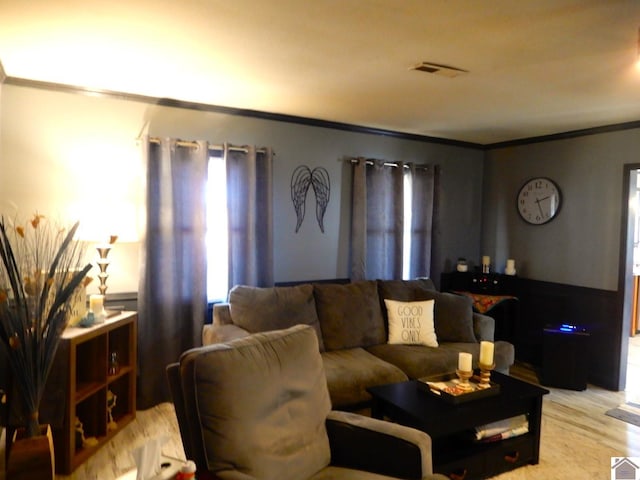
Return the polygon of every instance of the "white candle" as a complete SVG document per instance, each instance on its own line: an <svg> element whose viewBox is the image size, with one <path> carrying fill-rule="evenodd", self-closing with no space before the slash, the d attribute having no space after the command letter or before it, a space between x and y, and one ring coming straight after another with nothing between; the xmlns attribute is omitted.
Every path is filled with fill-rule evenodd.
<svg viewBox="0 0 640 480"><path fill-rule="evenodd" d="M490 256L485 256L487 255L483 256L482 257L482 264L483 266L487 266L490 265Z"/></svg>
<svg viewBox="0 0 640 480"><path fill-rule="evenodd" d="M480 358L479 360L481 364L486 365L493 365L494 349L494 343L487 341L481 341L480 346Z"/></svg>
<svg viewBox="0 0 640 480"><path fill-rule="evenodd" d="M103 312L104 306L103 301L104 303L104 296L100 294L94 294L90 296L90 311L94 313L95 314L100 314Z"/></svg>
<svg viewBox="0 0 640 480"><path fill-rule="evenodd" d="M515 260L513 259L507 259L506 266L507 270L511 271L515 269Z"/></svg>
<svg viewBox="0 0 640 480"><path fill-rule="evenodd" d="M461 352L459 355L458 366L458 370L466 372L468 372L472 371L472 356L470 353Z"/></svg>

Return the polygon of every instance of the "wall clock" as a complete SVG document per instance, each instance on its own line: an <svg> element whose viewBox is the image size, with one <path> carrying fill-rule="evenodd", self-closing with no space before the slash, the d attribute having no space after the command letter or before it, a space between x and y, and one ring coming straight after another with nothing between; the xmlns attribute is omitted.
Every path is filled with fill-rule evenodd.
<svg viewBox="0 0 640 480"><path fill-rule="evenodd" d="M553 180L545 177L537 177L529 180L520 188L517 198L517 209L522 219L528 223L535 225L542 225L552 220L558 213L561 203L561 193L559 188Z"/></svg>

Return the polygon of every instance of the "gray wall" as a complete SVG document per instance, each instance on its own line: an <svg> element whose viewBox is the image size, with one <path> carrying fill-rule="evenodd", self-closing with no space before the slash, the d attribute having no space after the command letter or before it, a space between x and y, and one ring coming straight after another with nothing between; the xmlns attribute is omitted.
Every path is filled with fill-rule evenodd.
<svg viewBox="0 0 640 480"><path fill-rule="evenodd" d="M0 146L0 201L15 203L25 212L53 210L64 217L78 212L87 215L109 205L118 205L118 199L125 197L132 208L143 208L143 178L136 139L143 132L152 135L274 147L277 156L274 169L275 281L290 281L349 277L350 173L342 158L356 156L439 164L441 168L440 223L437 230L432 276L437 282L443 269L450 270L460 255L479 263L482 211L482 185L484 152L480 150L390 137L180 108L164 107L122 98L98 97L6 84L2 86ZM290 199L290 179L293 169L300 164L326 167L331 179L331 198L325 217L325 234L321 233L315 220L314 210L308 206L305 220L299 232L294 232L296 216ZM136 288L139 265L138 249L135 245L117 245L110 269L110 292L129 291Z"/></svg>
<svg viewBox="0 0 640 480"><path fill-rule="evenodd" d="M640 129L626 130L491 150L487 152L484 175L482 251L496 258L500 265L508 258L515 258L518 275L532 279L607 290L618 290L618 272L621 226L623 165L640 161ZM528 178L546 176L556 181L563 194L561 209L557 217L548 224L537 226L530 225L521 220L516 209L516 197L519 189Z"/></svg>

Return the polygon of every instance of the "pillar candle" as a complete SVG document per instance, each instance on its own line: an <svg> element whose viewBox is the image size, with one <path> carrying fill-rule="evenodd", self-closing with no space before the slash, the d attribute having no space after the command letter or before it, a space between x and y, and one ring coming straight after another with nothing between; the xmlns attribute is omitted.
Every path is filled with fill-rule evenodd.
<svg viewBox="0 0 640 480"><path fill-rule="evenodd" d="M484 255L486 256L482 256L482 264L483 266L488 265L490 265L490 256L488 256Z"/></svg>
<svg viewBox="0 0 640 480"><path fill-rule="evenodd" d="M104 296L100 294L94 294L90 296L90 311L94 313L95 314L99 314L103 312L104 306L103 301L104 303Z"/></svg>
<svg viewBox="0 0 640 480"><path fill-rule="evenodd" d="M472 371L472 355L469 353L461 352L460 354L459 352L458 370L466 372Z"/></svg>
<svg viewBox="0 0 640 480"><path fill-rule="evenodd" d="M515 268L515 260L513 259L507 259L506 266L507 270L509 271L513 271Z"/></svg>
<svg viewBox="0 0 640 480"><path fill-rule="evenodd" d="M487 341L481 341L480 346L480 358L479 360L481 364L486 365L493 365L494 349L494 343Z"/></svg>

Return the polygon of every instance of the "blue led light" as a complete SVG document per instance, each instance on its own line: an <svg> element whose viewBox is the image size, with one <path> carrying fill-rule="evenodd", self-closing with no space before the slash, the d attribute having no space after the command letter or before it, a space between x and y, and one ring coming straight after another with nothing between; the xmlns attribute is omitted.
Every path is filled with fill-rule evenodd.
<svg viewBox="0 0 640 480"><path fill-rule="evenodd" d="M565 332L572 332L577 330L577 328L575 325L565 324L561 324L559 330Z"/></svg>

